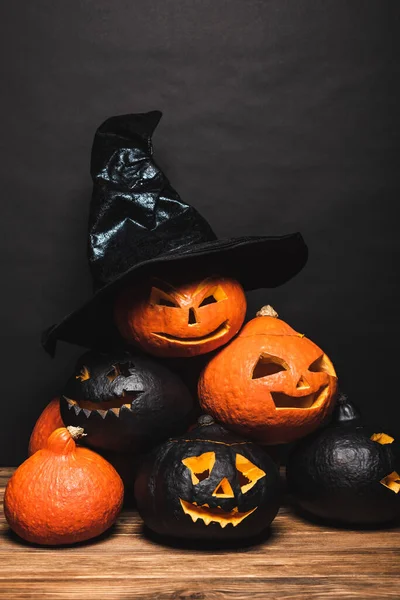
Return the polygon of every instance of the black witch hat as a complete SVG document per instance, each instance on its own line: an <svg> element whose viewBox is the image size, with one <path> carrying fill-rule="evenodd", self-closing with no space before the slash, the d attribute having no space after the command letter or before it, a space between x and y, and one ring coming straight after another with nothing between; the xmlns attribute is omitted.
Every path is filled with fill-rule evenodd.
<svg viewBox="0 0 400 600"><path fill-rule="evenodd" d="M54 354L57 339L92 348L105 349L118 337L113 324L112 311L115 293L127 282L132 283L169 264L184 267L190 260L190 268L206 261L212 266L212 271L237 278L246 290L281 285L301 270L307 259L307 248L300 233L276 237L256 236L218 239L205 219L191 206L183 202L164 174L152 159L151 137L162 115L158 110L146 113L115 116L106 120L96 131L91 156L91 175L94 182L89 221L89 263L94 285L94 293L87 303L47 330L43 336L43 346L49 353Z"/></svg>

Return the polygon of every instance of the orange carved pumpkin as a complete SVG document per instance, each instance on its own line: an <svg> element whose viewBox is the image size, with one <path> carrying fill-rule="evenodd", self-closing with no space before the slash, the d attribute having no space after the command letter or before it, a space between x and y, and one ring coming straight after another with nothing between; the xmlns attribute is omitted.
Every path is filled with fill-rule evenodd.
<svg viewBox="0 0 400 600"><path fill-rule="evenodd" d="M123 483L116 471L105 459L89 449L77 447L73 438L77 438L83 434L83 428L63 428L55 430L50 436L45 447L34 454L19 466L7 484L4 500L4 512L11 529L21 537L30 542L47 545L70 544L90 539L102 533L114 523L120 511L123 500Z"/></svg>
<svg viewBox="0 0 400 600"><path fill-rule="evenodd" d="M317 345L279 319L271 307L264 307L253 320L246 324L236 339L213 358L204 369L199 380L199 399L203 410L228 427L263 444L277 444L289 442L301 437L316 429L333 409L337 385L337 377L331 361Z"/></svg>
<svg viewBox="0 0 400 600"><path fill-rule="evenodd" d="M116 324L121 334L128 342L137 344L150 354L169 357L188 357L207 353L228 342L239 330L244 320L246 309L246 299L242 286L235 279L213 276L203 280L198 279L189 283L171 283L161 279L153 278L142 285L124 289L116 301L114 315Z"/></svg>
<svg viewBox="0 0 400 600"><path fill-rule="evenodd" d="M54 398L45 408L39 417L35 425L30 438L28 450L28 455L30 456L38 450L43 448L46 444L48 438L53 431L58 428L64 426L64 424L60 414L59 398Z"/></svg>

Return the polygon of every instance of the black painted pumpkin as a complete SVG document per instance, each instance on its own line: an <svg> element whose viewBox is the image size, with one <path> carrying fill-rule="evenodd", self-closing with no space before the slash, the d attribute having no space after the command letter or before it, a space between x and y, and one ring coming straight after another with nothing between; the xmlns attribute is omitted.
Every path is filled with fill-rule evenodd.
<svg viewBox="0 0 400 600"><path fill-rule="evenodd" d="M207 416L199 418L199 425L180 437L169 440L154 450L145 460L139 469L134 491L139 512L147 526L158 534L176 537L217 540L250 538L259 534L268 528L278 511L280 503L280 486L278 469L265 450L252 443L230 433Z"/></svg>
<svg viewBox="0 0 400 600"><path fill-rule="evenodd" d="M117 451L143 451L168 438L185 430L190 420L193 407L193 400L187 388L177 375L152 359L125 351L120 351L108 354L91 351L81 356L76 365L75 373L69 379L64 389L60 402L61 417L66 425L82 426L88 436L84 438L86 444L94 448Z"/></svg>
<svg viewBox="0 0 400 600"><path fill-rule="evenodd" d="M400 515L400 444L386 433L372 431L363 426L360 415L355 406L343 394L339 399L330 424L325 428L314 433L298 442L292 449L287 462L287 474L288 488L296 505L311 515L335 522L358 524L373 524L391 521Z"/></svg>

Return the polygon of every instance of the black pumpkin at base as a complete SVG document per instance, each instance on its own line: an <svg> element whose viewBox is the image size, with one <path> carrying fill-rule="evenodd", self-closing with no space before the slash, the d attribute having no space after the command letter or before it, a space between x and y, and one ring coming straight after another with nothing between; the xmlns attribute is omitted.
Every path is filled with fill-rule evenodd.
<svg viewBox="0 0 400 600"><path fill-rule="evenodd" d="M338 400L331 422L328 426L304 438L293 447L287 461L286 474L288 489L293 503L307 515L320 518L333 524L372 525L391 522L400 516L400 464L399 444L389 435L382 433L373 433L363 426L358 410L343 394Z"/></svg>
<svg viewBox="0 0 400 600"><path fill-rule="evenodd" d="M267 529L279 510L281 493L278 468L264 449L229 432L206 416L201 416L197 426L178 438L169 440L155 449L147 456L139 469L134 489L138 510L146 526L156 534L177 538L220 541L254 538Z"/></svg>
<svg viewBox="0 0 400 600"><path fill-rule="evenodd" d="M93 351L87 352L78 359L74 373L67 382L60 399L60 410L62 419L66 425L83 427L86 436L81 442L95 449L117 452L144 452L172 435L177 435L185 431L193 416L194 402L186 386L177 375L153 359L124 350L119 350L107 354Z"/></svg>

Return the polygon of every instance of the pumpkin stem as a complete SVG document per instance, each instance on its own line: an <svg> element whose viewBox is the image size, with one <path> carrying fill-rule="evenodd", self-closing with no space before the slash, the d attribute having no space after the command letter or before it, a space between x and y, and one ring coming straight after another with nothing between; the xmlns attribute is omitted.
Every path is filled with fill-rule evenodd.
<svg viewBox="0 0 400 600"><path fill-rule="evenodd" d="M197 423L198 423L199 426L206 426L213 425L215 422L212 416L210 415L201 415L198 419Z"/></svg>
<svg viewBox="0 0 400 600"><path fill-rule="evenodd" d="M68 426L66 428L70 434L73 440L75 441L87 435L82 427Z"/></svg>
<svg viewBox="0 0 400 600"><path fill-rule="evenodd" d="M45 448L56 454L65 455L75 451L76 447L74 436L79 437L83 436L83 429L79 427L60 427L53 431L49 437L46 444ZM80 431L73 431L78 430Z"/></svg>
<svg viewBox="0 0 400 600"><path fill-rule="evenodd" d="M256 313L256 317L260 317L267 316L275 318L279 317L278 316L278 314L271 305L265 305Z"/></svg>
<svg viewBox="0 0 400 600"><path fill-rule="evenodd" d="M360 412L354 404L350 401L348 399L347 395L341 393L337 399L335 408L332 417L332 422L337 425L343 425L348 424L360 426L362 421Z"/></svg>

